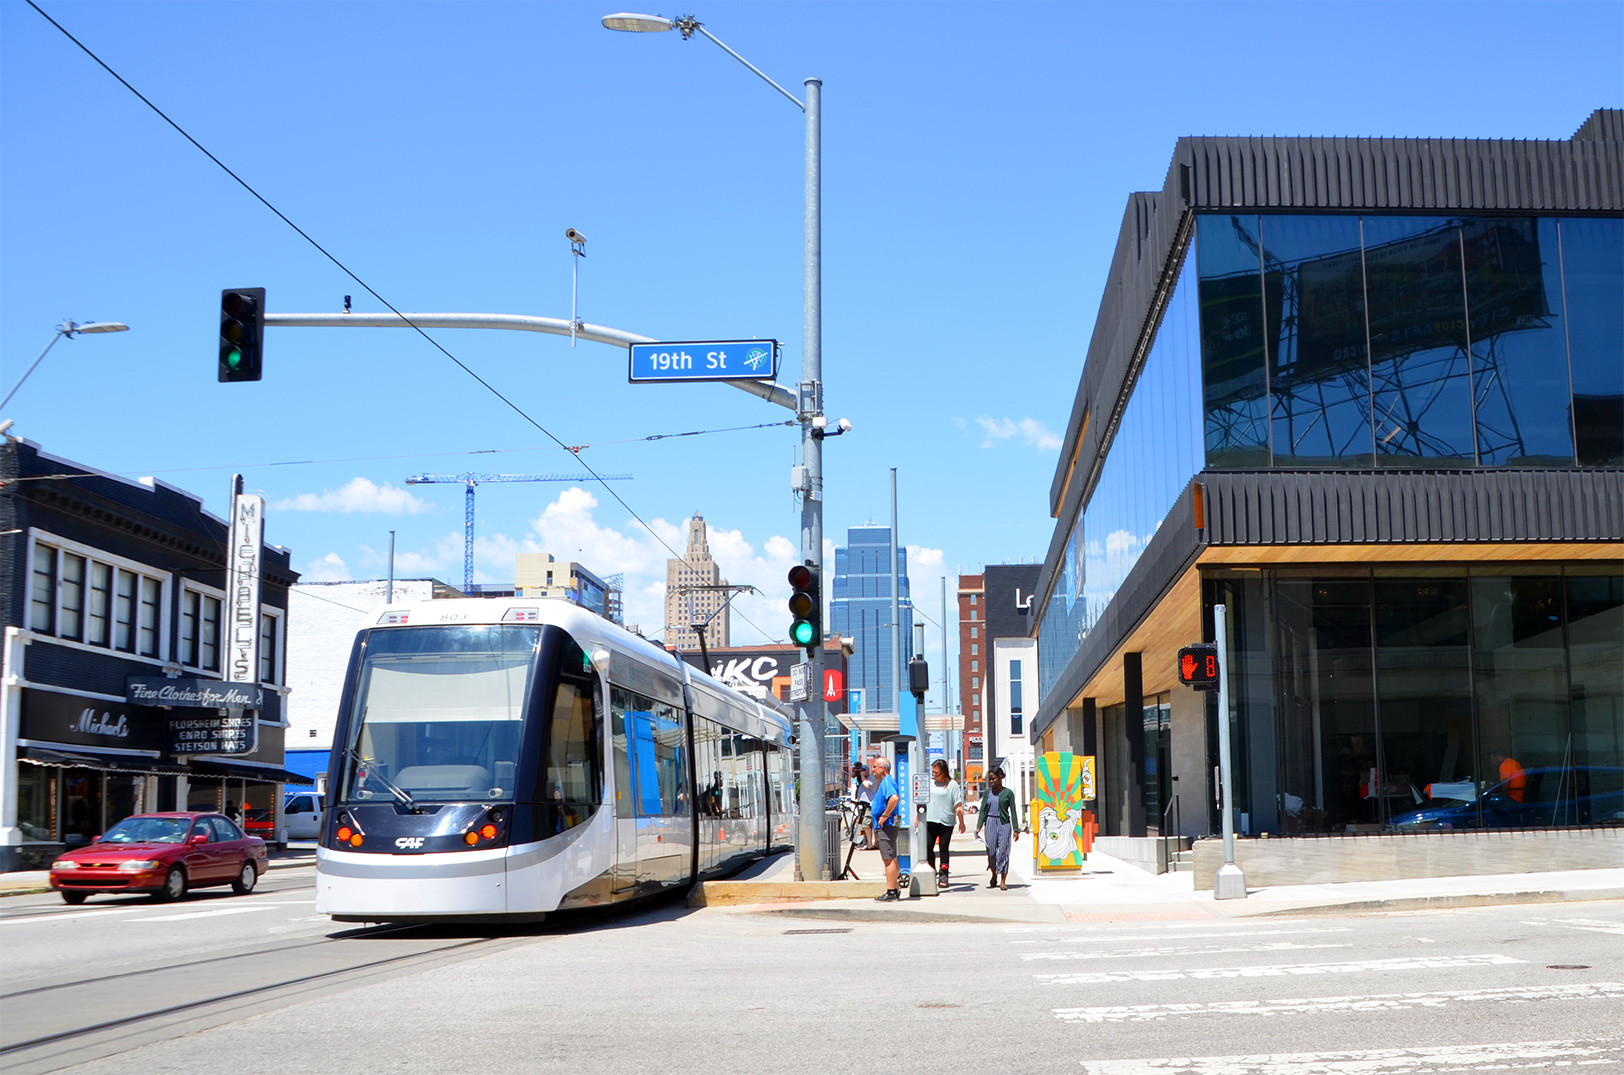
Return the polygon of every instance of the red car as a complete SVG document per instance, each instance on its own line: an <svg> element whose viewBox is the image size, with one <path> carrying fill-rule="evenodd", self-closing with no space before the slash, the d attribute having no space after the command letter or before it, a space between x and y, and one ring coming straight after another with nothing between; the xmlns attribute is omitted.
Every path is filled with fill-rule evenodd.
<svg viewBox="0 0 1624 1075"><path fill-rule="evenodd" d="M250 835L259 835L266 837L273 833L275 828L275 811L270 808L256 808L247 810L243 827Z"/></svg>
<svg viewBox="0 0 1624 1075"><path fill-rule="evenodd" d="M52 862L50 883L70 905L82 904L89 894L147 892L160 902L180 899L189 888L229 884L237 894L251 893L268 864L264 840L244 834L230 819L216 813L168 812L128 816L87 847L67 852Z"/></svg>

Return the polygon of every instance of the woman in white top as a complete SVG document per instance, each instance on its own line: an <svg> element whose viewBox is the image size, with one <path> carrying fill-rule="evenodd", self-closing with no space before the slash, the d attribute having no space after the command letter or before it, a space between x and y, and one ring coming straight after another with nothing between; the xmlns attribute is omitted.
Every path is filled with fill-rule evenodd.
<svg viewBox="0 0 1624 1075"><path fill-rule="evenodd" d="M871 809L875 787L875 783L863 765L857 764L853 771L853 799L864 807L860 812L863 843L863 850L873 850L876 846L872 825Z"/></svg>
<svg viewBox="0 0 1624 1075"><path fill-rule="evenodd" d="M951 836L955 822L961 834L965 831L963 796L960 787L949 778L946 762L938 759L932 763L933 782L925 810L927 862L932 869L937 868L936 851L940 846L941 859L938 875L940 887L945 888L949 881L949 861Z"/></svg>

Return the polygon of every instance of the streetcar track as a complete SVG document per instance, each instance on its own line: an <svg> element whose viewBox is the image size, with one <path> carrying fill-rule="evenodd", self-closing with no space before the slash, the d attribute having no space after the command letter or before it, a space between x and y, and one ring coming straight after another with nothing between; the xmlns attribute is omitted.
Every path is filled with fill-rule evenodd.
<svg viewBox="0 0 1624 1075"><path fill-rule="evenodd" d="M247 949L225 955L130 970L67 982L43 985L0 993L0 1001L63 989L69 989L98 984L121 979L185 969L272 953L283 953L305 948L317 947L363 937L369 938L421 927L408 924L372 927L291 945L286 944Z"/></svg>
<svg viewBox="0 0 1624 1075"><path fill-rule="evenodd" d="M399 963L438 956L475 946L512 938L485 937L463 941L437 948L388 957L338 969L292 978L89 1025L11 1044L0 1047L0 1056L6 1056L32 1049L166 1017L341 976L356 974Z"/></svg>

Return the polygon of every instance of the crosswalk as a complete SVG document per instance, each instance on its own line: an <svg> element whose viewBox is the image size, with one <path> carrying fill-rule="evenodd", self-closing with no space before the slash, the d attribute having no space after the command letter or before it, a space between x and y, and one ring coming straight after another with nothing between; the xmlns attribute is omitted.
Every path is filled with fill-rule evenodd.
<svg viewBox="0 0 1624 1075"><path fill-rule="evenodd" d="M1066 1039L1076 1043L1075 1062L1086 1075L1431 1075L1461 1072L1567 1069L1624 1073L1624 1036L1593 1036L1614 1029L1624 1008L1624 952L1611 938L1624 936L1624 919L1555 915L1525 918L1514 925L1553 934L1592 935L1600 948L1584 962L1565 963L1561 938L1542 937L1540 943L1443 941L1423 928L1374 953L1362 929L1342 923L1269 922L1145 923L1116 918L1117 929L1060 930L1010 927L1006 943L1061 1036L1045 1035L1051 1047ZM1235 1049L1253 1045L1332 1044L1324 1051ZM1563 1028L1592 1036L1557 1038ZM1501 1025L1506 1040L1489 1040ZM1573 976L1549 981L1555 971Z"/></svg>

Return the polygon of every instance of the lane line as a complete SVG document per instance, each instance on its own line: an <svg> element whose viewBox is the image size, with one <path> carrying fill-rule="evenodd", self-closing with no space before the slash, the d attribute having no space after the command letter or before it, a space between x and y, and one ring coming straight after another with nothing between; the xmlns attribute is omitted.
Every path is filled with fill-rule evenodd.
<svg viewBox="0 0 1624 1075"><path fill-rule="evenodd" d="M1500 954L1468 956L1408 957L1328 963L1249 966L1184 970L1165 970L1036 975L1040 982L1055 985L1093 985L1132 981L1158 982L1163 981L1278 977L1398 971L1449 969L1522 964L1527 961Z"/></svg>
<svg viewBox="0 0 1624 1075"><path fill-rule="evenodd" d="M1082 1061L1086 1075L1148 1075L1175 1072L1185 1075L1401 1075L1418 1072L1440 1075L1458 1072L1479 1072L1489 1069L1597 1066L1624 1059L1624 1038L1565 1040L1306 1053L1248 1054L1225 1056L1166 1058L1139 1060Z"/></svg>
<svg viewBox="0 0 1624 1075"><path fill-rule="evenodd" d="M1104 944L1133 941L1196 940L1304 935L1342 934L1354 932L1350 927L1254 929L1189 931L1189 927L1181 925L1176 928L1185 932L1141 932L1120 934L1107 931L1089 931L1083 936L1054 937L1049 939L1015 939L1008 942L1013 945L1057 944L1098 946Z"/></svg>
<svg viewBox="0 0 1624 1075"><path fill-rule="evenodd" d="M1441 1008L1460 1003L1521 1003L1543 1001L1624 1000L1624 981L1568 985L1507 987L1469 990L1378 994L1202 1003L1052 1008L1056 1020L1086 1023L1140 1022L1159 1021L1178 1016L1270 1016L1299 1014L1317 1015Z"/></svg>
<svg viewBox="0 0 1624 1075"><path fill-rule="evenodd" d="M1021 954L1020 959L1024 961L1056 961L1155 958L1229 954L1296 951L1324 949L1343 949L1355 947L1353 943L1328 943L1308 944L1293 942L1277 942L1255 945L1197 946L1179 946L1125 950L1080 952L1070 951Z"/></svg>

